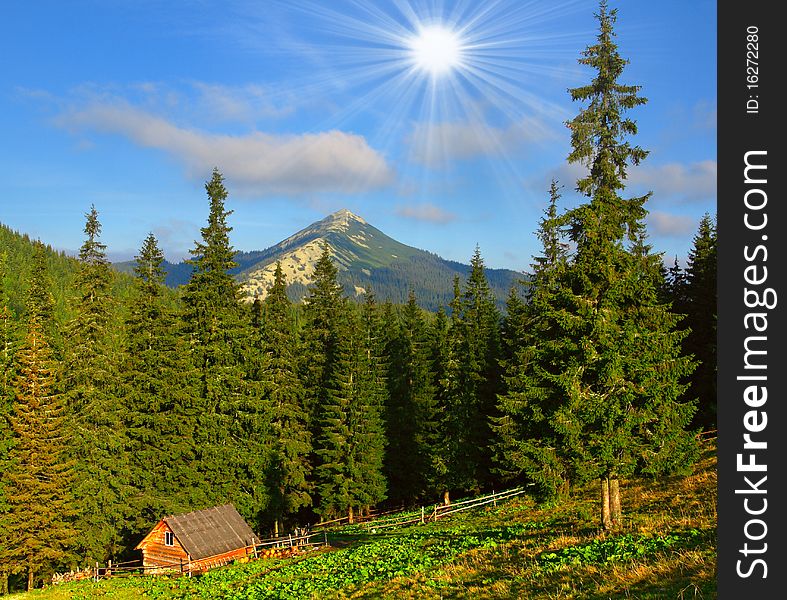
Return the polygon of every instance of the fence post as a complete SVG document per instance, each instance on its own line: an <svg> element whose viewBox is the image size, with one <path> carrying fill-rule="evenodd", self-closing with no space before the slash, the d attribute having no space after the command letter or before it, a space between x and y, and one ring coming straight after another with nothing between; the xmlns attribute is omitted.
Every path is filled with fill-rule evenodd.
<svg viewBox="0 0 787 600"><path fill-rule="evenodd" d="M421 506L421 518L420 520L421 524L424 524L425 520L425 510L423 506Z"/></svg>
<svg viewBox="0 0 787 600"><path fill-rule="evenodd" d="M497 507L497 503L495 495L495 491L493 489L492 493L493 497L493 506L496 507Z"/></svg>
<svg viewBox="0 0 787 600"><path fill-rule="evenodd" d="M99 566L97 560L95 563L95 575L94 579L97 583L99 579Z"/></svg>
<svg viewBox="0 0 787 600"><path fill-rule="evenodd" d="M324 545L328 546L327 541L327 531L324 531Z"/></svg>

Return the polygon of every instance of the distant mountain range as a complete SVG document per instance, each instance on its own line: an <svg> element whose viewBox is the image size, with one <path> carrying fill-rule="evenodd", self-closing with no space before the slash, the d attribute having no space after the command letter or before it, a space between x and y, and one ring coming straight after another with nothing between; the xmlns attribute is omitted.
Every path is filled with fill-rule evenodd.
<svg viewBox="0 0 787 600"><path fill-rule="evenodd" d="M414 290L421 306L433 310L449 303L453 295L453 278L458 275L463 281L470 271L469 265L443 259L433 253L408 246L393 239L348 210L342 209L312 224L268 249L251 252L239 252L235 259L238 265L233 271L241 284L241 288L248 298L264 297L273 280L276 261L280 262L289 285L288 293L293 300L300 300L306 295L308 286L312 281L315 264L327 243L339 270L339 280L349 296L360 296L371 288L380 300L390 300L397 303L405 302L410 289ZM492 290L502 307L513 283L523 277L523 273L502 269L487 269L486 274ZM187 283L191 275L192 266L185 262L176 264L166 262L164 266L167 272L166 284L175 287ZM118 270L129 272L133 269L134 261L114 264Z"/></svg>

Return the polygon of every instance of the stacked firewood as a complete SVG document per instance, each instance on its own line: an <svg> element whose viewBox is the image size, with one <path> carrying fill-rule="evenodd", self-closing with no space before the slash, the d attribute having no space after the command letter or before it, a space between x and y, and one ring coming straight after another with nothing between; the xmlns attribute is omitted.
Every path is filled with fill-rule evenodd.
<svg viewBox="0 0 787 600"><path fill-rule="evenodd" d="M90 578L94 576L94 568L86 567L83 569L74 571L74 570L62 573L57 573L53 574L51 583L54 585Z"/></svg>

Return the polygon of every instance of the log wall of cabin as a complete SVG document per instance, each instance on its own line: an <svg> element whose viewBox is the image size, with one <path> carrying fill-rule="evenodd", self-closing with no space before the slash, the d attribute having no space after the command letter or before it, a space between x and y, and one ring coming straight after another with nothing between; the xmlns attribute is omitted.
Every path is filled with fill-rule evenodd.
<svg viewBox="0 0 787 600"><path fill-rule="evenodd" d="M218 566L228 564L234 560L246 557L251 553L251 548L240 548L232 551L198 560L192 560L190 564L192 573L199 573L208 570L214 566ZM184 570L189 567L184 564Z"/></svg>
<svg viewBox="0 0 787 600"><path fill-rule="evenodd" d="M165 566L179 569L182 560L184 567L188 564L188 555L175 537L173 546L167 546L165 543L165 533L172 530L162 520L147 537L142 548L143 558L143 566L148 567L161 566Z"/></svg>

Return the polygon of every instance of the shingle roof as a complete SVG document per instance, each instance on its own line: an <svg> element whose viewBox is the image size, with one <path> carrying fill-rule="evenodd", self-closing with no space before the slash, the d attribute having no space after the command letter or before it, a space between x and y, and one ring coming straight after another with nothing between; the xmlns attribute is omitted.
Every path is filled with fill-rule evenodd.
<svg viewBox="0 0 787 600"><path fill-rule="evenodd" d="M231 551L251 545L256 537L249 526L231 504L220 506L179 515L167 516L163 520L170 528L186 552L190 555L192 560L197 560Z"/></svg>

